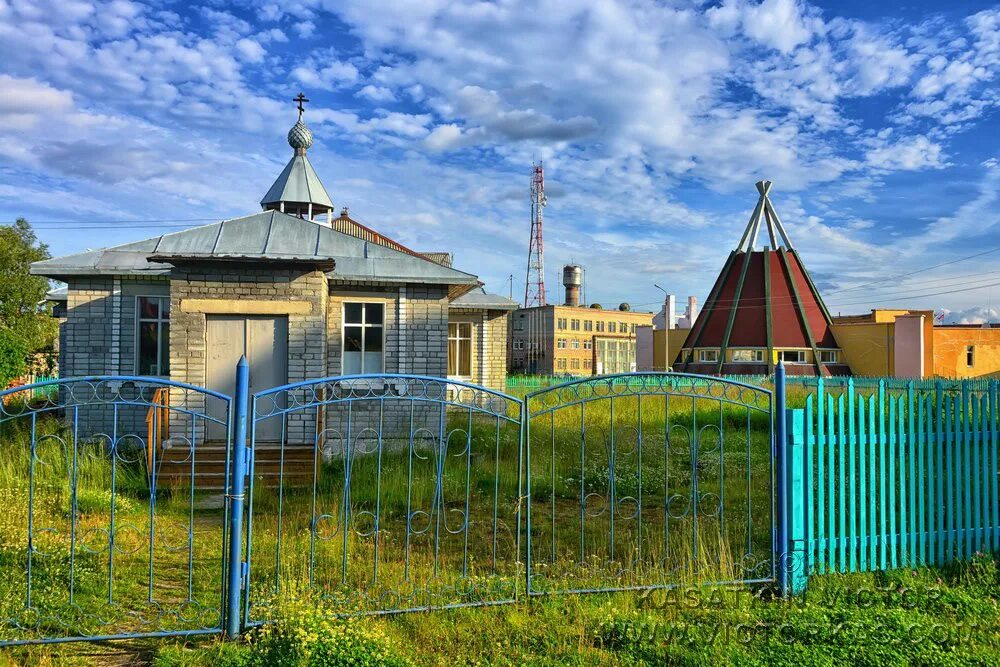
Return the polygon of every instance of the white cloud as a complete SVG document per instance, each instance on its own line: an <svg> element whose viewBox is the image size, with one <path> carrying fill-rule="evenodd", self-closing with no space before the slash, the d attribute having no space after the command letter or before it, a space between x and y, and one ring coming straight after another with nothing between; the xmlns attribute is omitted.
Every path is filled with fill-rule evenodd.
<svg viewBox="0 0 1000 667"><path fill-rule="evenodd" d="M941 145L924 136L909 137L892 143L884 143L867 151L866 160L869 165L877 169L910 171L931 168L942 168L947 164Z"/></svg>
<svg viewBox="0 0 1000 667"><path fill-rule="evenodd" d="M721 6L709 9L707 13L710 22L716 27L731 32L741 29L744 34L758 42L784 53L789 53L796 47L809 41L821 23L806 7L795 0L765 0L759 4L742 0L725 0Z"/></svg>
<svg viewBox="0 0 1000 667"><path fill-rule="evenodd" d="M396 98L391 89L385 87L368 84L359 90L357 94L361 96L377 102L395 101Z"/></svg>
<svg viewBox="0 0 1000 667"><path fill-rule="evenodd" d="M293 28L299 37L303 39L309 38L315 33L316 27L314 22L306 20L297 21L293 24Z"/></svg>
<svg viewBox="0 0 1000 667"><path fill-rule="evenodd" d="M252 63L258 63L263 61L266 52L259 42L248 38L243 38L236 42L236 49L245 61Z"/></svg>
<svg viewBox="0 0 1000 667"><path fill-rule="evenodd" d="M1000 322L1000 309L994 307L980 306L974 306L959 310L951 310L947 308L941 308L937 313L943 315L942 322L949 324L972 324L995 323Z"/></svg>
<svg viewBox="0 0 1000 667"><path fill-rule="evenodd" d="M459 145L462 137L462 130L456 124L446 124L437 126L432 130L424 140L424 145L433 151L440 151L449 150Z"/></svg>
<svg viewBox="0 0 1000 667"><path fill-rule="evenodd" d="M304 85L327 90L331 90L354 83L359 77L359 72L353 64L346 62L333 61L318 68L306 65L296 67L290 72L293 78Z"/></svg>

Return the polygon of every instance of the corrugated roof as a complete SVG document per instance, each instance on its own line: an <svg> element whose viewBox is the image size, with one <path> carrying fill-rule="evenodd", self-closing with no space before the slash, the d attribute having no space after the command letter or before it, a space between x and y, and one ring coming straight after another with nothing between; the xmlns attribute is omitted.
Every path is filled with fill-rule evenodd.
<svg viewBox="0 0 1000 667"><path fill-rule="evenodd" d="M519 303L501 295L493 294L487 292L482 288L472 290L450 302L449 307L456 308L491 309L500 310L514 310L518 308Z"/></svg>
<svg viewBox="0 0 1000 667"><path fill-rule="evenodd" d="M327 274L331 279L391 282L407 282L471 286L479 285L476 276L440 265L423 257L373 243L339 232L319 223L271 210L239 218L188 229L128 244L35 262L30 268L33 274L58 278L73 275L156 275L168 273L173 262L196 260L243 260L273 262L311 262L321 266L332 263L335 268Z"/></svg>
<svg viewBox="0 0 1000 667"><path fill-rule="evenodd" d="M262 206L284 202L313 203L332 209L333 204L331 199L308 158L304 153L292 157L261 201Z"/></svg>

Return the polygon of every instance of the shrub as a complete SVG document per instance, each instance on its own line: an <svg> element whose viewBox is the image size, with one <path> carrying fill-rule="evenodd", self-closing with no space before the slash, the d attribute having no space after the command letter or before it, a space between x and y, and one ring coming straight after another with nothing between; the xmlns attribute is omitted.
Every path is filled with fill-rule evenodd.
<svg viewBox="0 0 1000 667"><path fill-rule="evenodd" d="M294 600L284 604L280 609L276 621L261 628L251 638L255 664L277 667L401 667L409 664L389 643L382 631L369 620L356 618L338 619L321 606L302 600Z"/></svg>
<svg viewBox="0 0 1000 667"><path fill-rule="evenodd" d="M28 366L26 360L30 350L26 340L10 329L0 328L0 389L6 388L10 382L23 374Z"/></svg>

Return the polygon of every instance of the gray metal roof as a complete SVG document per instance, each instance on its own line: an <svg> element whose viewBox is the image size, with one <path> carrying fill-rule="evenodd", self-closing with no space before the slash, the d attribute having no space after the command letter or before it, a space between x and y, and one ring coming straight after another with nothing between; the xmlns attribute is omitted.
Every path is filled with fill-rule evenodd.
<svg viewBox="0 0 1000 667"><path fill-rule="evenodd" d="M313 203L332 209L334 204L305 153L293 156L261 201L262 206L284 202Z"/></svg>
<svg viewBox="0 0 1000 667"><path fill-rule="evenodd" d="M498 310L514 310L519 307L519 303L500 295L488 293L482 288L477 288L470 291L465 294L454 299L450 302L449 307L454 308L489 309Z"/></svg>
<svg viewBox="0 0 1000 667"><path fill-rule="evenodd" d="M478 285L477 276L440 265L427 259L370 242L339 232L319 223L271 210L105 249L89 251L32 263L30 273L56 278L78 275L160 275L169 273L171 265L180 261L204 260L278 262L303 262L334 266L328 275L331 279L407 283L423 283L453 285Z"/></svg>

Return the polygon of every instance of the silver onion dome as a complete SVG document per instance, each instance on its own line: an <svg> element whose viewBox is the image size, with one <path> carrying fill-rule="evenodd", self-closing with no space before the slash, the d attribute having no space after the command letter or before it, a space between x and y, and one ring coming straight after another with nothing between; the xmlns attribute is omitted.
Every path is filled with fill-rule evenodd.
<svg viewBox="0 0 1000 667"><path fill-rule="evenodd" d="M291 147L296 150L300 149L305 150L311 147L314 140L312 131L300 119L296 123L289 131L287 137L288 142Z"/></svg>

